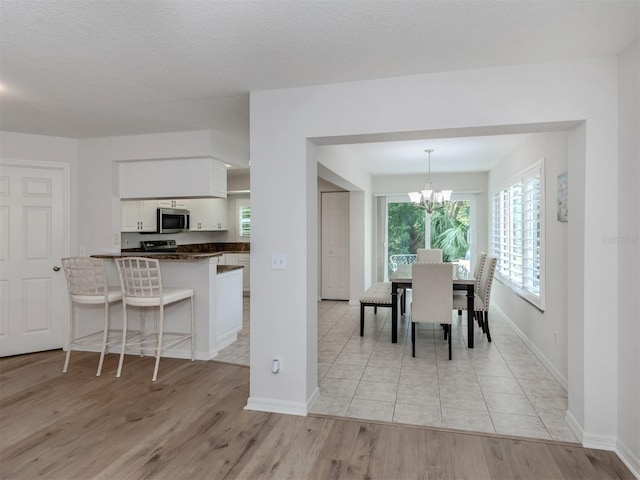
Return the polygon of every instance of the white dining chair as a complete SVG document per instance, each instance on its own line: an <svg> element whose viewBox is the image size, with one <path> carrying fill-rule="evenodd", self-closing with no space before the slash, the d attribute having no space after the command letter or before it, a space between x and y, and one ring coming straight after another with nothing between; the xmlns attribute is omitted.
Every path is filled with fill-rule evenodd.
<svg viewBox="0 0 640 480"><path fill-rule="evenodd" d="M449 359L452 359L452 334L451 329L452 315L453 265L448 263L417 263L412 265L412 291L411 318L412 356L415 357L416 323L431 323L443 325L445 331L445 339L448 339Z"/></svg>
<svg viewBox="0 0 640 480"><path fill-rule="evenodd" d="M104 261L100 259L82 256L83 257L67 257L61 259L66 278L69 297L69 318L67 328L66 355L62 373L67 373L72 349L86 349L99 348L101 352L96 377L101 375L105 355L109 345L119 342L119 338L110 338L110 304L122 299L122 291L119 286L108 286L104 266ZM76 337L77 325L75 312L77 304L92 305L102 305L104 310L103 325L102 330Z"/></svg>
<svg viewBox="0 0 640 480"><path fill-rule="evenodd" d="M480 325L483 331L487 336L487 340L491 343L491 338L489 326L489 310L491 294L491 290L498 258L486 254L481 270L480 277L479 290L474 299L474 312L467 314L468 321L472 321L473 317L477 316ZM467 309L467 300L465 295L457 295L453 294L453 308L459 312Z"/></svg>
<svg viewBox="0 0 640 480"><path fill-rule="evenodd" d="M425 248L423 249L417 249L417 263L442 263L443 259L443 253L442 249L430 249Z"/></svg>
<svg viewBox="0 0 640 480"><path fill-rule="evenodd" d="M119 362L116 376L120 377L123 364L124 354L127 347L139 347L141 356L145 347L151 347L155 353L155 364L152 381L156 381L159 367L160 357L163 349L169 348L189 339L191 340L191 360L194 360L195 345L193 303L194 291L190 288L163 288L160 265L159 260L143 257L124 257L115 259L119 274L123 295L122 299L124 312L122 344ZM147 334L144 330L144 321L141 320L140 331L129 341L127 306L142 307L158 307L159 317L155 332ZM184 300L188 300L190 316L189 322L190 332L165 332L165 306Z"/></svg>

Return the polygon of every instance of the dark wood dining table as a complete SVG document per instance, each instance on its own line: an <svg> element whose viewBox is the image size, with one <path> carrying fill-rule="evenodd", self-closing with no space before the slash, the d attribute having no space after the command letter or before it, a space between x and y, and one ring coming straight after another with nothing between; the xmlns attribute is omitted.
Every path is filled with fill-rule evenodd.
<svg viewBox="0 0 640 480"><path fill-rule="evenodd" d="M452 267L453 275L453 290L464 290L467 292L468 332L468 348L474 348L474 325L473 320L475 289L476 280L471 272L463 266L454 264ZM397 343L398 319L398 290L412 287L412 264L406 264L404 265L399 265L398 269L388 277L392 285L392 343Z"/></svg>

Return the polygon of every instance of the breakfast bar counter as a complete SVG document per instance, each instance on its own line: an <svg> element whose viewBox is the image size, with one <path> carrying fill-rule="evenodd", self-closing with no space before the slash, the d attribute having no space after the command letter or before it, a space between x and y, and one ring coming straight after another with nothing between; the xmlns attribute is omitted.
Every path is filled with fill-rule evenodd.
<svg viewBox="0 0 640 480"><path fill-rule="evenodd" d="M195 357L199 360L209 360L215 358L220 350L237 340L237 334L242 328L243 265L218 265L222 252L161 252L126 251L121 253L97 254L92 257L105 259L108 282L113 285L119 285L119 279L115 262L109 260L122 257L138 256L159 259L163 286L170 288L192 288L194 292L195 344ZM188 305L176 305L165 308L165 322L173 325L169 328L178 331L187 327ZM163 352L163 357L190 358L190 350L187 344L180 344ZM139 321L144 321L144 311L140 310ZM112 311L117 314L118 308L114 307Z"/></svg>

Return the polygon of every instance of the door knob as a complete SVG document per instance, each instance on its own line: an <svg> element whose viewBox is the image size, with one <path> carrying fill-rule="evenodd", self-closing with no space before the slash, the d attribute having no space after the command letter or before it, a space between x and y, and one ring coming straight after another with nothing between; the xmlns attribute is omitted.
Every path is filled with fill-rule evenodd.
<svg viewBox="0 0 640 480"><path fill-rule="evenodd" d="M56 265L56 266L53 267L53 271L57 272L61 270L60 269L61 267Z"/></svg>

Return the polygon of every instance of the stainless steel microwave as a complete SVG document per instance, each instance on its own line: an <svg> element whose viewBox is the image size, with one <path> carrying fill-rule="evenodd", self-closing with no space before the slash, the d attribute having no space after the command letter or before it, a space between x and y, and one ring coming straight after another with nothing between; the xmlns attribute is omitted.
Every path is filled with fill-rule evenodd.
<svg viewBox="0 0 640 480"><path fill-rule="evenodd" d="M189 230L190 226L190 211L185 209L165 208L158 208L157 213L157 233L177 233Z"/></svg>

